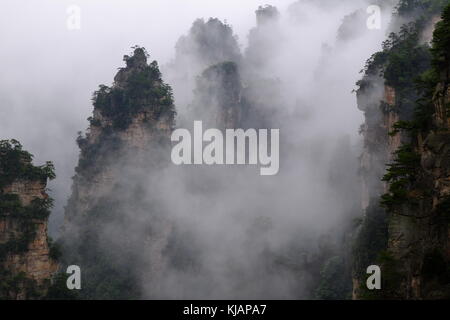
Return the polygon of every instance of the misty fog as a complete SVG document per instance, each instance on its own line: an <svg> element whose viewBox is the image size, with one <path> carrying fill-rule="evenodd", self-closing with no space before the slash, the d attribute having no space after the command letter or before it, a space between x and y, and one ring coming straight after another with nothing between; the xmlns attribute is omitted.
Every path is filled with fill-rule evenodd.
<svg viewBox="0 0 450 320"><path fill-rule="evenodd" d="M367 58L380 49L388 28L392 7L383 7L381 30L369 30L366 25L367 7L377 1L364 0L340 1L275 0L268 2L277 8L279 15L275 20L257 25L255 10L267 2L226 0L82 1L3 1L0 28L2 71L0 75L0 137L17 139L34 155L37 165L49 159L55 163L57 179L49 184L49 193L56 201L50 220L51 235L58 238L79 152L75 141L79 130L85 132L92 111L91 96L100 84L110 85L118 67L123 66L122 56L129 53L133 45L145 46L152 60L158 61L163 79L174 88L177 127L192 128L192 108L198 76L210 65L232 59L238 64L243 88L253 85L257 88L248 94L257 100L261 94L265 100L256 111L270 128L280 129L280 171L275 177L261 177L256 167L206 167L170 166L151 176L136 174L148 187L146 195L157 201L177 231L174 241L183 253L192 256L194 267L186 269L176 267L176 263L165 262L164 276L155 281L143 271L143 287L147 298L281 298L306 297L310 276L305 268L322 245L339 245L352 219L361 214L357 172L361 141L358 131L363 119L352 91ZM202 19L206 23L211 16L230 26L238 50L225 55L222 61L206 61L199 52L183 50L179 40L184 35L184 46L190 48L189 32L195 20ZM78 5L81 9L81 30L69 30L66 25L69 5ZM113 245L115 231L113 227L106 242ZM141 253L151 261L151 251ZM137 213L125 212L133 217L139 218ZM272 88L276 94L267 94Z"/></svg>

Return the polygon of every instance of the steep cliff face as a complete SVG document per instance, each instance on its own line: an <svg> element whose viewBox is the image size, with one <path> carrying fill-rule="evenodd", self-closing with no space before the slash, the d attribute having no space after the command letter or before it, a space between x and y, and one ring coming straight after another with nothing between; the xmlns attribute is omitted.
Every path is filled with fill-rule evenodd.
<svg viewBox="0 0 450 320"><path fill-rule="evenodd" d="M205 70L197 80L197 84L194 93L194 100L191 106L193 120L202 120L206 126L210 127L227 128L235 128L240 127L243 113L243 106L241 102L243 88L241 82L238 66L232 62L225 62L210 67Z"/></svg>
<svg viewBox="0 0 450 320"><path fill-rule="evenodd" d="M77 174L74 178L73 193L66 216L67 220L71 220L72 212L75 216L80 212L87 212L92 201L91 196L97 198L99 194L109 194L114 186L114 178L123 166L122 159L129 160L127 155L134 152L133 161L149 161L144 156L156 146L167 146L174 121L175 112L172 104L171 89L161 81L157 63L153 62L148 66L146 52L142 48L137 48L132 57L125 56L126 68L120 69L114 79L114 85L110 88L102 85L94 95L94 106L93 117L89 118L90 124L85 137L80 135L77 141L81 150L79 164L76 169Z"/></svg>
<svg viewBox="0 0 450 320"><path fill-rule="evenodd" d="M423 41L423 33L429 29L428 21L435 21L435 7L431 6L414 22L404 26L398 34L391 34L390 39L385 43L383 52L375 54L366 67L366 75L360 83L358 94L358 105L365 113L366 120L363 129L365 141L365 150L361 158L363 189L363 207L365 215L356 243L354 258L353 298L357 299L372 298L401 299L421 299L448 298L450 285L448 244L449 212L449 143L448 110L448 56L449 52L448 39L450 6L445 9L441 22L437 23L431 50ZM365 287L365 269L372 264L380 265L382 273L382 290L368 291Z"/></svg>
<svg viewBox="0 0 450 320"><path fill-rule="evenodd" d="M180 37L175 46L175 58L164 68L163 72L169 83L173 86L177 103L177 107L181 110L181 116L183 116L184 107L188 105L192 100L193 96L193 91L196 85L196 77L200 76L203 71L210 67L227 61L235 63L239 65L242 59L238 42L237 37L233 32L232 27L216 18L211 18L206 21L202 19L197 19L192 25L188 33Z"/></svg>
<svg viewBox="0 0 450 320"><path fill-rule="evenodd" d="M420 298L437 299L450 297L450 257L449 253L450 243L449 239L450 215L450 145L449 108L450 102L449 91L450 75L449 71L450 63L450 5L444 10L441 21L436 24L432 45L432 67L421 77L423 97L412 121L403 125L401 129L411 136L412 154L416 155L416 171L412 173L406 196L397 203L387 207L396 214L390 225L390 235L388 245L394 256L399 258L402 263L397 264L397 272L404 274L401 284L401 288L405 297L416 299ZM396 194L392 191L394 182L391 178L389 191L391 196ZM397 155L396 162L400 161L401 156Z"/></svg>
<svg viewBox="0 0 450 320"><path fill-rule="evenodd" d="M16 141L0 141L0 299L37 299L45 297L50 286L52 275L57 271L58 265L54 257L54 253L51 249L47 233L48 217L52 201L45 192L47 179L54 178L53 167L51 163L40 167L33 166L31 162L32 156L22 149L21 145Z"/></svg>
<svg viewBox="0 0 450 320"><path fill-rule="evenodd" d="M119 70L111 87L102 86L94 95L93 102L94 106L93 117L89 118L90 126L85 137L80 135L78 143L81 150L79 162L73 182L73 192L66 209L65 234L62 241L66 250L64 260L68 264L80 265L84 281L81 298L141 298L141 286L144 282L140 270L146 269L147 274L157 275L164 262L162 255L171 228L170 223L164 216L149 191L153 187L157 188L157 174L170 160L170 135L173 129L175 112L173 104L171 88L163 82L156 62L147 63L147 52L142 48L136 47L132 56L125 56L126 67Z"/></svg>

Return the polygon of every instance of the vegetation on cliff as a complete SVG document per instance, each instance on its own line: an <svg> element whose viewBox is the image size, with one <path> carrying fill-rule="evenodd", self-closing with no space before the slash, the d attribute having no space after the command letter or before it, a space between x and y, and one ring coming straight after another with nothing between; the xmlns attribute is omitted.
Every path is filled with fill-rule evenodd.
<svg viewBox="0 0 450 320"><path fill-rule="evenodd" d="M441 186L441 181L449 170L448 155L448 126L446 125L448 114L442 115L437 106L446 99L449 77L450 6L447 1L401 1L397 9L399 16L408 17L414 16L413 21L402 26L398 34L391 34L383 46L383 51L372 56L365 68L365 77L358 83L361 90L371 85L371 75L380 75L395 92L395 104L387 109L381 107L379 111L387 115L394 114L400 119L393 126L389 135L393 137L400 135L401 146L394 152L392 162L387 165L387 171L382 180L387 183L388 192L381 196L381 208L376 208L378 224L373 222L372 208L367 210L365 220L356 242L354 271L363 268L365 263L377 264L381 266L384 278L381 292L370 292L364 289L364 283L361 283L359 298L397 298L428 297L439 298L448 297L449 262L443 251L448 237L448 221L445 207L448 202ZM442 20L436 24L431 47L422 40L423 31L431 19L443 9ZM369 242L363 240L370 238L382 245L374 247ZM362 256L371 256L370 260L363 261ZM386 230L377 236L375 230ZM400 264L399 258L408 255ZM436 270L433 275L427 270Z"/></svg>
<svg viewBox="0 0 450 320"><path fill-rule="evenodd" d="M238 64L241 60L241 56L238 42L236 37L233 33L232 27L216 18L209 18L206 22L202 19L197 19L193 24L187 35L180 38L176 45L176 55L174 63L179 65L190 64L184 67L190 68L195 67L199 64L201 69L226 61L232 61Z"/></svg>
<svg viewBox="0 0 450 320"><path fill-rule="evenodd" d="M374 54L367 62L364 69L365 75L357 84L362 91L370 83L374 76L383 78L386 85L396 89L395 108L401 117L410 121L410 116L415 108L416 101L419 97L416 87L416 82L425 71L429 69L430 65L431 56L429 48L426 44L421 44L421 34L426 22L423 18L403 25L398 33L391 33L386 41L382 44L383 50ZM383 110L389 112L389 108Z"/></svg>
<svg viewBox="0 0 450 320"><path fill-rule="evenodd" d="M208 68L197 78L196 87L194 94L194 99L190 107L192 111L192 115L193 119L201 119L208 125L213 127L217 126L221 127L225 126L234 127L239 126L240 115L242 111L242 107L240 99L242 90L241 78L239 72L237 64L233 62L224 62L212 66Z"/></svg>
<svg viewBox="0 0 450 320"><path fill-rule="evenodd" d="M119 153L123 145L119 135L128 129L134 119L139 115L143 116L143 122L151 132L157 122L163 122L169 124L169 130L174 126L176 113L173 100L172 88L163 81L156 61L147 64L148 54L144 48L136 46L132 55L125 55L123 60L127 63L124 68L120 68L111 87L100 85L99 90L94 93L92 101L94 106L94 116L89 118L91 134L94 130L100 135L94 142L80 132L77 141L81 154L76 170L77 174L87 176L101 172L100 162L104 165L114 162L117 156L112 156L113 152ZM155 140L164 139L168 137L158 137L155 130Z"/></svg>
<svg viewBox="0 0 450 320"><path fill-rule="evenodd" d="M431 51L433 55L433 65L436 71L440 71L445 70L448 68L450 61L450 8L448 5L444 10L442 16L442 21L437 22L434 33L433 38Z"/></svg>
<svg viewBox="0 0 450 320"><path fill-rule="evenodd" d="M36 238L37 227L40 222L46 222L54 201L49 197L40 198L36 197L27 204L22 202L19 194L8 189L14 183L28 184L38 182L42 187L43 192L48 179L55 179L54 165L50 161L42 166L34 166L32 162L33 156L22 148L21 144L15 140L1 140L0 145L0 222L7 226L1 238L0 247L0 299L6 299L25 298L30 299L43 298L46 292L46 285L39 284L25 272L15 270L20 266L8 267L8 259L14 256L25 256L29 250L29 245ZM50 284L50 279L45 280Z"/></svg>
<svg viewBox="0 0 450 320"><path fill-rule="evenodd" d="M50 214L50 210L53 204L53 199L47 197L42 199L38 198L33 199L29 205L24 206L17 193L5 193L4 188L17 181L38 181L46 184L47 179L54 179L55 175L53 163L49 162L42 166L35 166L31 163L33 156L22 149L22 145L17 140L2 140L0 143L0 217L6 217L17 220L22 225L19 229L22 234L19 238L13 237L8 241L0 245L0 260L10 253L18 253L26 251L29 243L33 240L35 233L35 226L33 219L46 220Z"/></svg>
<svg viewBox="0 0 450 320"><path fill-rule="evenodd" d="M401 17L409 17L409 18L417 16L428 17L432 15L438 14L443 11L441 10L448 4L448 0L400 0L396 8L397 13Z"/></svg>
<svg viewBox="0 0 450 320"><path fill-rule="evenodd" d="M33 156L28 152L23 150L22 145L16 140L0 140L0 189L10 184L16 180L47 181L47 179L55 179L54 166L51 162L47 162L45 165L37 166L32 165Z"/></svg>

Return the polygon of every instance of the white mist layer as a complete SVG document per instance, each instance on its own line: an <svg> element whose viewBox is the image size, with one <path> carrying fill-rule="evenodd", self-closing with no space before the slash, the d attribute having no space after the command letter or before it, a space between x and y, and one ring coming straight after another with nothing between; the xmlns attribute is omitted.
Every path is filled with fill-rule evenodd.
<svg viewBox="0 0 450 320"><path fill-rule="evenodd" d="M331 242L338 242L351 218L355 216L355 204L359 203L357 180L359 145L358 128L363 120L352 91L367 58L382 47L388 18L384 21L382 30L367 30L364 20L354 22L353 29L363 29L362 34L344 41L337 40L337 31L344 17L358 9L365 10L370 3L361 0L320 7L311 1L301 6L302 15L295 20L286 11L291 1L271 1L281 12L280 29L283 40L274 44L278 52L260 71L264 76L280 79L283 104L273 107L279 111L274 122L280 125L280 169L276 177L260 177L257 167L171 167L148 179L148 197L156 197L188 247L192 249L196 266L193 271L167 266L162 277L142 282L147 298L290 298L307 297L306 287L311 278L301 261L310 259L319 249L320 240L328 236ZM261 3L257 1L116 1L87 1L78 1L82 11L82 30L69 32L65 27L65 10L72 1L41 1L20 7L21 0L2 4L5 15L12 18L0 21L0 58L3 62L0 78L0 137L20 139L26 149L35 154L37 163L49 160L55 161L58 178L50 185L51 195L57 199L52 219L54 234L61 220L78 154L75 142L76 132L85 128L92 109L90 96L100 83L110 84L122 57L135 43L144 46L161 65L170 62L174 55L174 45L179 36L186 33L196 18L218 17L232 25L244 53L248 31L255 25L254 11ZM185 126L189 101L175 100L179 113L178 123ZM191 83L172 83L175 95L186 86L194 87L194 76ZM154 256L145 252L150 263Z"/></svg>

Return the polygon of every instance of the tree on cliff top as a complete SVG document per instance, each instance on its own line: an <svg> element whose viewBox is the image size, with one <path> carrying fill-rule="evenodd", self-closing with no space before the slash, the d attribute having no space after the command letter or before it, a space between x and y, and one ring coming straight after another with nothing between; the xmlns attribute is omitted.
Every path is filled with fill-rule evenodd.
<svg viewBox="0 0 450 320"><path fill-rule="evenodd" d="M134 47L134 51L132 55L125 55L124 60L126 63L126 67L120 69L114 79L114 85L110 87L104 85L100 85L99 90L94 93L93 98L93 102L95 109L99 110L103 116L109 118L113 123L113 127L117 129L126 129L131 122L133 115L145 110L151 112L155 120L157 120L163 117L172 123L176 113L173 100L172 88L162 80L162 76L156 61L147 64L148 54L144 48L138 47Z"/></svg>
<svg viewBox="0 0 450 320"><path fill-rule="evenodd" d="M48 179L54 179L55 177L54 166L52 162L48 162L44 165L40 166L36 166L32 165L33 155L23 149L19 141L12 139L14 140L0 140L0 189L17 179L36 180L41 180L45 181Z"/></svg>

